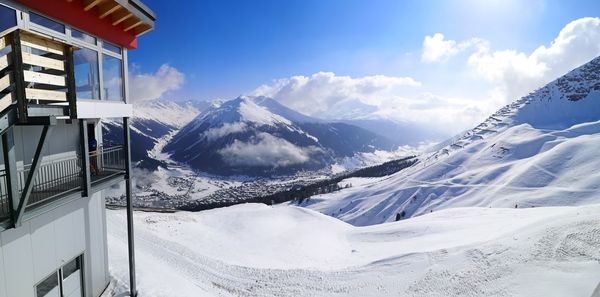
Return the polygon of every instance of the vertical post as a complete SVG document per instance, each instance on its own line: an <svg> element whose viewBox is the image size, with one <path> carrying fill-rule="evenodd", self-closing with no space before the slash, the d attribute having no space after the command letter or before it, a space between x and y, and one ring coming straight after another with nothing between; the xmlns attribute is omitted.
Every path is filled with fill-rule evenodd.
<svg viewBox="0 0 600 297"><path fill-rule="evenodd" d="M6 183L9 203L11 211L11 221L14 227L14 225L16 218L15 212L16 213L20 198L18 186L18 176L16 164L15 150L13 129L11 126L2 136L2 146L4 154L4 161L6 176Z"/></svg>
<svg viewBox="0 0 600 297"><path fill-rule="evenodd" d="M129 262L130 282L130 296L135 297L137 296L135 273L135 263L134 240L133 215L132 193L131 170L130 134L129 119L128 117L123 117L124 144L125 160L125 173L126 195L127 217Z"/></svg>
<svg viewBox="0 0 600 297"><path fill-rule="evenodd" d="M74 73L74 62L73 58L74 50L73 46L65 45L64 51L66 60L65 70L66 70L67 95L69 106L69 113L71 119L77 119L76 93L76 87Z"/></svg>
<svg viewBox="0 0 600 297"><path fill-rule="evenodd" d="M11 49L13 68L13 77L15 84L15 95L17 102L18 115L18 119L20 123L26 123L28 115L26 98L25 89L25 84L24 79L22 57L22 49L20 37L20 32L21 31L17 30L12 33Z"/></svg>
<svg viewBox="0 0 600 297"><path fill-rule="evenodd" d="M88 137L88 132L87 128L88 122L84 119L79 119L80 137L80 143L82 159L82 162L83 182L82 186L84 194L83 196L89 197L91 192L91 183L90 162L88 141L89 135Z"/></svg>

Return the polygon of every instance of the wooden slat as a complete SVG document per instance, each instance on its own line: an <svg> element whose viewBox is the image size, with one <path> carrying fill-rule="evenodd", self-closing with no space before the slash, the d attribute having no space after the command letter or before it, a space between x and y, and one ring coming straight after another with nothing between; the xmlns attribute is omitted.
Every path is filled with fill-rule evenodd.
<svg viewBox="0 0 600 297"><path fill-rule="evenodd" d="M67 94L64 92L56 91L44 90L38 89L26 88L26 98L29 99L41 100L62 101L67 101Z"/></svg>
<svg viewBox="0 0 600 297"><path fill-rule="evenodd" d="M10 61L9 56L8 54L1 57L0 58L0 70L1 70L7 67L11 64Z"/></svg>
<svg viewBox="0 0 600 297"><path fill-rule="evenodd" d="M103 19L111 14L116 11L120 9L121 7L118 3L114 2L110 1L112 2L107 2L100 5L99 8L99 18L102 19Z"/></svg>
<svg viewBox="0 0 600 297"><path fill-rule="evenodd" d="M147 24L144 24L135 29L135 35L138 36L139 36L148 32L152 30L152 26L151 26Z"/></svg>
<svg viewBox="0 0 600 297"><path fill-rule="evenodd" d="M11 82L11 77L10 73L7 73L3 76L5 77L0 78L0 91L2 91L8 87L10 86Z"/></svg>
<svg viewBox="0 0 600 297"><path fill-rule="evenodd" d="M37 55L27 53L23 52L22 55L23 63L26 64L44 67L47 68L64 71L65 70L64 63L63 61L58 60Z"/></svg>
<svg viewBox="0 0 600 297"><path fill-rule="evenodd" d="M1 49L10 44L8 37L8 35L6 36L0 37L0 49Z"/></svg>
<svg viewBox="0 0 600 297"><path fill-rule="evenodd" d="M129 31L142 24L143 23L140 19L134 18L129 18L124 24L124 30L125 32Z"/></svg>
<svg viewBox="0 0 600 297"><path fill-rule="evenodd" d="M59 86L66 86L66 82L64 77L47 74L41 73L25 70L24 72L23 70L24 76L24 80L27 82L39 83L44 84Z"/></svg>
<svg viewBox="0 0 600 297"><path fill-rule="evenodd" d="M0 111L2 111L12 104L13 100L13 97L12 92L3 96L0 100Z"/></svg>
<svg viewBox="0 0 600 297"><path fill-rule="evenodd" d="M23 45L60 55L64 55L64 46L59 43L48 40L35 36L27 34L21 34L21 44Z"/></svg>
<svg viewBox="0 0 600 297"><path fill-rule="evenodd" d="M92 9L92 8L96 6L104 0L84 0L84 11L88 11Z"/></svg>
<svg viewBox="0 0 600 297"><path fill-rule="evenodd" d="M123 10L117 11L116 13L112 15L113 20L112 25L115 26L132 17L133 15L132 13L125 9Z"/></svg>

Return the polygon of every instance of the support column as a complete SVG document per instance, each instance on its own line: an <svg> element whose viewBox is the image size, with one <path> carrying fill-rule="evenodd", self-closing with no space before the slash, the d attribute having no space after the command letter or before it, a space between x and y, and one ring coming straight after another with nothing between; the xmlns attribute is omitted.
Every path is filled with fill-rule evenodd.
<svg viewBox="0 0 600 297"><path fill-rule="evenodd" d="M131 168L130 135L129 117L124 117L123 120L124 142L125 164L125 173L126 195L127 217L128 241L129 262L130 282L130 297L137 297L136 281L135 276L135 260L134 241L133 214L132 193Z"/></svg>
<svg viewBox="0 0 600 297"><path fill-rule="evenodd" d="M16 213L18 209L20 198L18 186L18 182L15 152L14 136L12 126L2 135L2 146L4 154L4 161L6 176L6 182L9 204L10 202L11 216L11 222L14 226L16 219Z"/></svg>
<svg viewBox="0 0 600 297"><path fill-rule="evenodd" d="M91 183L90 162L88 142L89 137L87 127L88 121L84 119L79 119L80 137L80 143L82 159L81 165L82 163L83 181L82 180L83 195L85 197L89 197L91 192Z"/></svg>

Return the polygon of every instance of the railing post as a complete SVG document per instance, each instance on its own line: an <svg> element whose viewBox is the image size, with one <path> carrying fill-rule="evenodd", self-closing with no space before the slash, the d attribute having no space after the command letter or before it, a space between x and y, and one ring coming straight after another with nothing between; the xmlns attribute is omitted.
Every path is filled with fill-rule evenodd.
<svg viewBox="0 0 600 297"><path fill-rule="evenodd" d="M74 60L73 58L74 50L73 46L69 45L65 45L64 51L66 56L66 63L65 68L66 72L67 92L67 97L69 105L70 119L77 119L76 93L76 86L74 72Z"/></svg>
<svg viewBox="0 0 600 297"><path fill-rule="evenodd" d="M125 164L125 174L126 194L127 216L128 242L129 254L130 289L130 296L135 297L137 296L136 284L135 267L134 237L133 218L132 190L131 171L132 171L131 164L130 139L130 135L129 118L124 116L123 120L124 142Z"/></svg>
<svg viewBox="0 0 600 297"><path fill-rule="evenodd" d="M14 228L16 219L16 213L20 198L18 186L18 174L16 164L15 149L13 129L11 126L2 136L2 147L4 154L4 162L6 177L6 184L8 197L8 201L10 206L11 222Z"/></svg>
<svg viewBox="0 0 600 297"><path fill-rule="evenodd" d="M90 158L88 142L88 137L89 139L87 127L88 122L84 119L79 119L80 139L80 145L82 158L81 162L83 177L83 182L82 186L83 190L83 196L88 198L91 191L91 183L90 162Z"/></svg>
<svg viewBox="0 0 600 297"><path fill-rule="evenodd" d="M22 53L22 49L19 30L15 30L12 34L12 39L11 44L12 50L11 50L13 69L13 78L15 86L14 93L17 101L18 117L18 121L21 123L26 123L28 118L27 101L25 91L24 71L23 66Z"/></svg>

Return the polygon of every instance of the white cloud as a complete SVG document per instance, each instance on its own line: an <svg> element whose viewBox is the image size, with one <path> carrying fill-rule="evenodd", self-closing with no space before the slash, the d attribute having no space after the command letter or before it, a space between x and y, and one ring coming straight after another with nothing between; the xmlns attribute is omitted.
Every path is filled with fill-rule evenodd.
<svg viewBox="0 0 600 297"><path fill-rule="evenodd" d="M469 58L468 63L481 75L496 86L494 93L501 98L505 103L516 99L526 94L588 61L600 55L600 18L587 17L575 20L566 25L548 47L542 45L529 54L512 50L492 51L488 48L481 48Z"/></svg>
<svg viewBox="0 0 600 297"><path fill-rule="evenodd" d="M321 72L308 76L296 76L275 80L272 84L259 86L253 93L274 98L289 107L306 114L327 119L340 119L366 117L384 118L401 122L408 122L421 124L428 127L438 128L443 132L454 133L467 127L477 120L482 120L488 110L484 107L484 103L478 100L468 100L461 98L437 96L422 90L421 83L410 77L392 77L380 75L354 78L347 76L338 76L331 72ZM471 113L465 114L465 110L481 109L482 114L475 115Z"/></svg>
<svg viewBox="0 0 600 297"><path fill-rule="evenodd" d="M224 161L233 166L257 166L282 167L304 163L310 160L312 154L319 151L317 147L299 147L283 139L271 135L267 133L259 133L254 139L247 142L236 140L226 148L219 150L219 154L223 157Z"/></svg>
<svg viewBox="0 0 600 297"><path fill-rule="evenodd" d="M185 80L185 75L177 70L177 69L167 64L163 64L156 73L132 73L129 78L130 82L130 94L132 101L154 100L159 98L166 92L179 89L183 84Z"/></svg>
<svg viewBox="0 0 600 297"><path fill-rule="evenodd" d="M366 104L375 105L382 98L398 92L403 89L419 87L421 83L410 77L393 77L381 75L353 78L349 76L338 76L332 72L319 72L309 76L296 76L276 80L271 84L263 85L252 92L255 95L261 95L277 99L284 104L292 108L307 114L313 115L330 112L333 105L342 100L357 99Z"/></svg>
<svg viewBox="0 0 600 297"><path fill-rule="evenodd" d="M247 129L247 125L243 122L236 122L232 123L224 123L221 127L215 128L211 128L202 134L208 139L206 140L211 141L217 139L229 134L242 132Z"/></svg>
<svg viewBox="0 0 600 297"><path fill-rule="evenodd" d="M432 36L426 36L423 43L423 48L421 58L421 62L427 63L442 62L455 55L471 47L486 47L487 42L478 38L474 38L459 43L454 40L445 40L443 33L436 33Z"/></svg>

